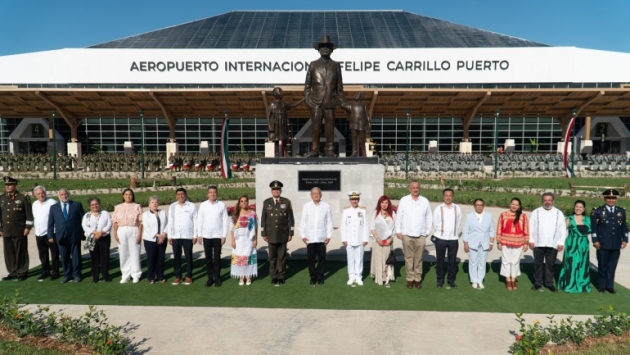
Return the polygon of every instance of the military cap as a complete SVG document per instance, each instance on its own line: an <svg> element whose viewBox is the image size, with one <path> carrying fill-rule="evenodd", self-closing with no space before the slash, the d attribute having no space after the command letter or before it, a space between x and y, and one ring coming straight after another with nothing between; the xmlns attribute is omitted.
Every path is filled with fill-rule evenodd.
<svg viewBox="0 0 630 355"><path fill-rule="evenodd" d="M360 199L361 192L359 191L352 191L348 193L349 199Z"/></svg>
<svg viewBox="0 0 630 355"><path fill-rule="evenodd" d="M617 198L620 194L618 190L612 189L608 189L603 192L603 196L608 197L612 197Z"/></svg>
<svg viewBox="0 0 630 355"><path fill-rule="evenodd" d="M19 181L9 176L8 176L3 177L3 178L5 185L14 185L18 184Z"/></svg>
<svg viewBox="0 0 630 355"><path fill-rule="evenodd" d="M269 186L272 189L280 189L284 186L283 185L280 181L276 180L275 180L271 182Z"/></svg>

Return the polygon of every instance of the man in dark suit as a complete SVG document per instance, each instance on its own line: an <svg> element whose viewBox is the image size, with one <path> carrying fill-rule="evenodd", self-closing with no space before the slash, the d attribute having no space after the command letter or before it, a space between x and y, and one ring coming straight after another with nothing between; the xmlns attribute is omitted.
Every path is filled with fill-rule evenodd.
<svg viewBox="0 0 630 355"><path fill-rule="evenodd" d="M1 279L6 280L16 279L21 282L26 279L28 273L29 261L27 237L33 225L32 205L28 196L17 191L17 185L18 181L6 175L3 179L5 183L5 189L6 193L0 197L0 221L1 225L0 234L3 238L3 245L5 262L8 273L9 274Z"/></svg>
<svg viewBox="0 0 630 355"><path fill-rule="evenodd" d="M265 200L263 204L261 218L261 234L266 243L268 241L268 259L270 267L270 273L271 281L274 286L278 286L285 283L287 243L292 240L294 232L294 219L291 201L280 196L283 185L280 181L275 180L270 183L272 197Z"/></svg>
<svg viewBox="0 0 630 355"><path fill-rule="evenodd" d="M321 57L317 60L311 62L306 78L304 91L305 101L311 112L312 130L312 150L308 153L307 157L318 157L320 153L320 135L322 118L325 118L326 152L326 157L336 157L333 149L334 139L334 127L335 111L338 99L345 103L346 101L343 89L342 71L339 63L331 59L330 55L337 46L335 43L331 42L329 36L324 36L322 40L313 47L318 50Z"/></svg>
<svg viewBox="0 0 630 355"><path fill-rule="evenodd" d="M66 283L73 280L76 282L81 282L81 242L83 235L82 224L82 219L84 215L84 210L81 203L69 200L69 193L67 189L63 188L58 191L59 203L51 206L49 214L48 227L48 238L51 243L56 239L61 260L64 272L64 276L61 283Z"/></svg>
<svg viewBox="0 0 630 355"><path fill-rule="evenodd" d="M591 216L592 239L593 245L597 250L596 254L598 262L598 292L603 294L605 290L615 295L614 282L615 272L620 255L620 249L624 249L628 242L628 231L626 223L626 215L625 211L622 207L616 206L618 191L613 189L607 189L603 194L605 197L605 205L593 209Z"/></svg>

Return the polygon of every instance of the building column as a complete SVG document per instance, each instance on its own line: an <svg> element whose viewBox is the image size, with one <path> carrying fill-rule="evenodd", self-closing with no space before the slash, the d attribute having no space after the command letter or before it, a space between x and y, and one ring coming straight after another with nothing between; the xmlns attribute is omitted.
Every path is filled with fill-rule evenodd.
<svg viewBox="0 0 630 355"><path fill-rule="evenodd" d="M584 140L590 140L591 120L591 116L589 115L585 117L585 133Z"/></svg>

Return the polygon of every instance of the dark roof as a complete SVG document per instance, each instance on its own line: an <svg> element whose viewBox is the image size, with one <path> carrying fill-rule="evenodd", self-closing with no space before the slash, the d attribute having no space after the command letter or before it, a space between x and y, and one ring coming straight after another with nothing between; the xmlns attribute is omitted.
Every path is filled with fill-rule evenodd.
<svg viewBox="0 0 630 355"><path fill-rule="evenodd" d="M92 46L89 48L293 48L310 48L326 34L342 48L437 48L512 47L542 47L547 45L415 14L399 10L400 11L235 11Z"/></svg>

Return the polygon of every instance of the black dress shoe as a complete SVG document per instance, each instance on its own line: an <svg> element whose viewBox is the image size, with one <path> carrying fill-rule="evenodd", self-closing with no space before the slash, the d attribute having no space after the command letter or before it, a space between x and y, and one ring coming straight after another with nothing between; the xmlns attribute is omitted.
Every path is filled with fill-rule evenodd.
<svg viewBox="0 0 630 355"><path fill-rule="evenodd" d="M325 284L324 283L324 281L325 280L322 279L318 280L318 284L321 285Z"/></svg>
<svg viewBox="0 0 630 355"><path fill-rule="evenodd" d="M272 286L273 285L277 285L278 284L278 280L277 278L273 278L271 281Z"/></svg>
<svg viewBox="0 0 630 355"><path fill-rule="evenodd" d="M449 286L454 289L457 288L457 284L456 286L455 282L448 282Z"/></svg>
<svg viewBox="0 0 630 355"><path fill-rule="evenodd" d="M92 283L97 283L100 281L97 279L92 279Z"/></svg>
<svg viewBox="0 0 630 355"><path fill-rule="evenodd" d="M59 274L51 274L50 276L50 280L53 281L59 278Z"/></svg>
<svg viewBox="0 0 630 355"><path fill-rule="evenodd" d="M538 286L534 285L535 286L532 286L531 290L536 291L542 291L542 286Z"/></svg>
<svg viewBox="0 0 630 355"><path fill-rule="evenodd" d="M559 292L558 291L558 290L555 286L551 286L547 288L552 292L555 293Z"/></svg>
<svg viewBox="0 0 630 355"><path fill-rule="evenodd" d="M615 289L613 288L608 288L605 290L612 294L616 294L617 293Z"/></svg>
<svg viewBox="0 0 630 355"><path fill-rule="evenodd" d="M605 290L603 289L597 289L597 292L601 294L604 294L605 292Z"/></svg>
<svg viewBox="0 0 630 355"><path fill-rule="evenodd" d="M279 279L278 281L279 285L284 285L285 284L285 280L283 279Z"/></svg>
<svg viewBox="0 0 630 355"><path fill-rule="evenodd" d="M207 280L205 284L203 285L206 287L211 287L214 283L214 281L212 280Z"/></svg>
<svg viewBox="0 0 630 355"><path fill-rule="evenodd" d="M220 280L217 280L214 284L215 287L221 287L222 283Z"/></svg>
<svg viewBox="0 0 630 355"><path fill-rule="evenodd" d="M37 280L38 282L42 282L50 275L45 275L43 274L39 276Z"/></svg>
<svg viewBox="0 0 630 355"><path fill-rule="evenodd" d="M64 284L72 281L72 278L68 277L64 277L61 281L62 284Z"/></svg>
<svg viewBox="0 0 630 355"><path fill-rule="evenodd" d="M17 279L17 281L22 281L26 280L26 276L18 276Z"/></svg>
<svg viewBox="0 0 630 355"><path fill-rule="evenodd" d="M18 278L14 275L8 275L4 277L3 276L1 280L4 281L12 280Z"/></svg>
<svg viewBox="0 0 630 355"><path fill-rule="evenodd" d="M443 283L438 283L437 286L437 288L442 288L443 287Z"/></svg>
<svg viewBox="0 0 630 355"><path fill-rule="evenodd" d="M309 285L310 284L311 286L315 286L316 284L316 283L315 279L310 279Z"/></svg>
<svg viewBox="0 0 630 355"><path fill-rule="evenodd" d="M106 283L112 282L110 281L112 280L108 277L109 278L105 278L102 280Z"/></svg>

